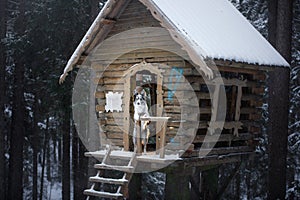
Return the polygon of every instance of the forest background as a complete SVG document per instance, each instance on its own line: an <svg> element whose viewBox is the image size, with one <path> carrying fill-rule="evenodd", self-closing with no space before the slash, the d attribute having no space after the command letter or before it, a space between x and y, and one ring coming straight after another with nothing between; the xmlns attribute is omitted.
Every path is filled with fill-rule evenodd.
<svg viewBox="0 0 300 200"><path fill-rule="evenodd" d="M65 84L59 86L58 79L67 61L92 22L104 4L105 0L0 0L0 199L83 199L82 190L86 186L88 161L83 155L85 149L78 137L72 120L71 109L71 95L73 82L76 72L69 76ZM290 94L290 100L286 174L286 198L300 198L300 54L300 0L293 0L292 32L287 32L292 38L291 58L287 60L291 63L289 88ZM222 199L239 199L243 198L252 199L266 199L268 192L269 153L268 148L268 138L265 131L261 136L257 150L257 160L244 163L233 179L225 189ZM241 12L266 38L270 39L271 29L269 25L272 16L269 11L271 6L277 0L230 0ZM155 173L148 176L149 185L144 187L144 192L156 199L162 198L163 194L162 189L163 183L155 185L159 188L151 188L151 182L162 177ZM235 167L231 164L222 166L219 170L222 175L220 181L226 178L226 173ZM268 120L268 113L264 112L266 125ZM155 195L152 191L158 191Z"/></svg>

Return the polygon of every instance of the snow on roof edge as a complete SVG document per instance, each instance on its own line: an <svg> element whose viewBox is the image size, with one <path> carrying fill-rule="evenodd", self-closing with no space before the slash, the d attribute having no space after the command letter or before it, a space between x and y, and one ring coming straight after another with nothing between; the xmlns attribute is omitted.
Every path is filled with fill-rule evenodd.
<svg viewBox="0 0 300 200"><path fill-rule="evenodd" d="M180 6L175 6L182 4L177 0L172 0L172 4L170 0L150 0L164 15L164 16L176 26L176 30L185 36L185 39L188 39L190 44L195 44L194 48L196 48L198 53L200 53L203 57L215 59L221 59L251 64L255 64L268 66L289 67L290 65L278 52L255 28L234 6L234 5L227 0L207 0L197 1L198 4L195 3L196 0L190 0L189 4L185 4ZM244 52L237 51L238 47L234 51L230 52L231 48L214 48L215 51L210 51L211 46L221 46L220 43L216 43L216 41L203 42L203 38L207 37L210 39L215 35L215 39L222 36L221 32L227 29L223 29L217 30L218 26L214 24L210 27L209 26L203 27L221 34L216 35L210 34L201 34L201 26L208 24L203 22L208 21L206 16L201 18L201 11L206 11L199 9L203 7L194 5L199 5L206 7L211 10L207 13L217 18L219 17L218 23L223 20L220 16L224 13L231 17L231 19L236 20L238 25L243 25L247 30L252 38L258 43L256 47L250 42L243 39L241 43L242 32L239 36L241 44L235 46L241 47L242 42L252 46L252 51ZM188 11L192 11L196 6L197 8L197 12L186 12L187 8L190 4L195 6L188 9ZM260 50L259 47L263 47L263 55L259 55L256 51ZM212 4L216 4L220 8L214 8ZM191 21L195 23L195 19L199 19L196 24L192 24ZM197 34L204 37L199 39L197 38ZM189 27L198 27L196 31ZM230 44L234 44L234 40L230 40ZM201 39L203 43L207 45L201 45ZM220 13L218 9L223 9ZM235 23L233 28L237 28ZM234 33L236 29L230 33ZM176 14L180 12L180 15ZM225 21L225 23L231 24ZM203 23L200 26L199 23Z"/></svg>

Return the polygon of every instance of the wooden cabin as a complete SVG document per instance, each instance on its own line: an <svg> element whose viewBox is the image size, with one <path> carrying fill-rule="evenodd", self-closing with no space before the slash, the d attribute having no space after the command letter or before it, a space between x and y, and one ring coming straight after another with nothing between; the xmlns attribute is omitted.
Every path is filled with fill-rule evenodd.
<svg viewBox="0 0 300 200"><path fill-rule="evenodd" d="M75 67L93 70L94 76L90 82L94 85L93 98L89 103L98 120L99 148L85 154L96 157L101 162L94 166L98 171L96 176L89 178L93 183L90 189L85 191L85 195L119 199L127 195L126 188L133 172L161 170L165 167L185 168L210 166L233 162L239 162L244 158L254 153L258 137L261 133L261 125L267 73L275 67L288 67L288 63L278 53L227 0L192 0L188 1L174 0L108 0L70 59L59 81L63 82L68 73ZM146 154L141 154L140 143L137 152L133 152L132 133L134 125L133 114L133 92L136 86L142 86L147 92L150 117L143 120L150 120L150 136ZM101 177L102 169L112 169L124 171L124 176L116 180ZM97 190L97 183L107 183L119 185L114 193Z"/></svg>

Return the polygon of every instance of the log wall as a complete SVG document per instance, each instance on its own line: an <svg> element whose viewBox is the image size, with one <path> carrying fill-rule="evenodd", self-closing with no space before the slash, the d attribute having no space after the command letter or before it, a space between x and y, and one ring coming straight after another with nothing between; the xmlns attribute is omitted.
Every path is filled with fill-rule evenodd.
<svg viewBox="0 0 300 200"><path fill-rule="evenodd" d="M127 70L135 64L145 61L148 63L161 63L171 68L158 67L161 71L163 75L163 85L173 87L176 83L176 96L170 100L170 95L168 87L163 87L163 103L164 115L171 117L167 130L167 143L172 143L169 150L176 149L177 143L189 145L192 136L195 134L193 144L189 149L196 149L201 147L208 130L212 114L212 97L209 93L208 87L212 87L212 92L215 86L213 83L207 84L197 69L190 61L186 52L182 51L180 46L172 40L171 36L166 31L164 35L160 35L147 37L147 33L139 32L132 35L126 35L119 40L112 42L98 50L96 50L91 61L91 66L97 71L97 77L94 81L98 86L96 93L97 104L96 109L99 119L99 124L102 130L101 134L106 137L116 145L123 147L124 143L123 137L124 131L124 118L129 117L124 115L124 110L126 106L133 106L122 104L123 112L105 112L106 94L111 91L116 92L125 92L124 82L123 77ZM237 151L245 147L254 147L255 140L261 131L261 126L262 110L265 81L265 72L256 66L222 61L215 61L216 64L224 79L227 98L227 106L226 121L221 136L216 144L214 152L221 153L217 149L224 150L235 151L231 149L236 147ZM133 28L152 27L160 27L159 22L154 19L151 14L142 4L137 1L132 1L122 14L107 38L114 36L114 35ZM186 89L184 83L177 79L171 69L180 69L185 79L189 82L199 101L198 106L201 113L195 113L193 107L190 106L191 91ZM182 113L197 117L196 121L182 120ZM116 59L110 64L108 57L113 57L125 51L128 52ZM212 134L206 141L213 142L215 138ZM148 48L140 48L141 37L143 45L150 47ZM131 49L132 46L136 46L136 51ZM198 128L194 129L196 123ZM165 51L169 49L172 51Z"/></svg>

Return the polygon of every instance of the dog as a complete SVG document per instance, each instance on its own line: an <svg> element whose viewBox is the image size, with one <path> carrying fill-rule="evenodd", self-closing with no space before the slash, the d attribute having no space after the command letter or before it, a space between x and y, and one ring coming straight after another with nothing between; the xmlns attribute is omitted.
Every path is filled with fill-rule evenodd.
<svg viewBox="0 0 300 200"><path fill-rule="evenodd" d="M137 147L137 130L138 126L137 124L140 120L141 117L150 117L148 109L147 100L147 95L144 89L143 88L138 86L134 91L133 97L134 97L133 101L134 111L134 121L133 140L135 151ZM146 151L148 140L150 133L149 126L149 121L141 121L140 126L140 137L142 140L142 145L144 145L144 153L146 153Z"/></svg>

